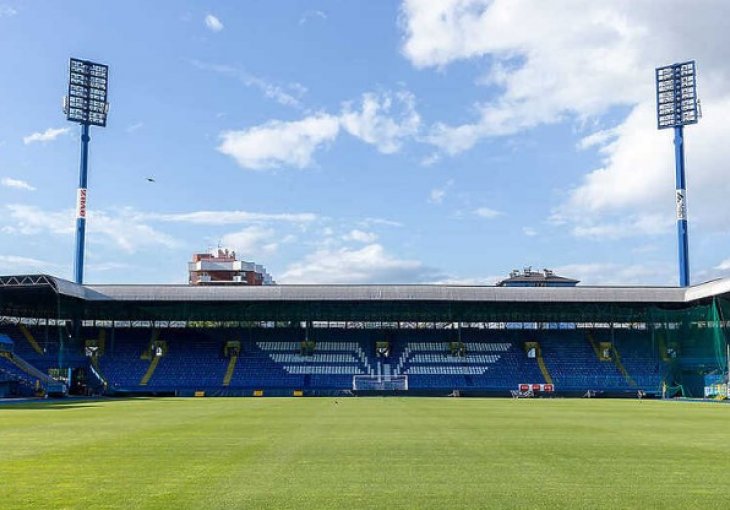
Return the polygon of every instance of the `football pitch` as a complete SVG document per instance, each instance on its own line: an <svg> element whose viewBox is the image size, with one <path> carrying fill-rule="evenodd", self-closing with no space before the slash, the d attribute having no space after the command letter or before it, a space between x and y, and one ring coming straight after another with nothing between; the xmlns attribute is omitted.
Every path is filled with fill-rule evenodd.
<svg viewBox="0 0 730 510"><path fill-rule="evenodd" d="M626 400L528 400L421 398L268 398L154 399L50 402L0 405L0 508L125 508L201 508L382 509L409 508L730 508L730 405Z"/></svg>

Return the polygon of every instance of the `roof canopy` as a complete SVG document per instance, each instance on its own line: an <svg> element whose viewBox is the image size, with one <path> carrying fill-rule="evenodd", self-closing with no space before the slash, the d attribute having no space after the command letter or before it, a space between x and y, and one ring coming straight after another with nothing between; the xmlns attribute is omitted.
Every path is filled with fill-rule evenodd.
<svg viewBox="0 0 730 510"><path fill-rule="evenodd" d="M730 279L722 279L687 288L667 287L560 287L520 288L484 286L420 285L298 285L214 287L179 285L80 285L47 275L0 276L0 316L100 320L233 320L430 321L641 321L649 308L679 309L706 302L715 297L730 298Z"/></svg>

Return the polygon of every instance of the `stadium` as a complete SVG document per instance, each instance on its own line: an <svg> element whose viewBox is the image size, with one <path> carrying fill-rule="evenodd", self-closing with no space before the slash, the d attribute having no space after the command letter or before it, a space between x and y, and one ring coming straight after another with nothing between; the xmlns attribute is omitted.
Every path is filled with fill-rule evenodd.
<svg viewBox="0 0 730 510"><path fill-rule="evenodd" d="M294 2L279 11L258 3L176 13L179 4L150 2L72 13L67 5L0 5L0 50L27 46L34 59L3 53L14 79L2 83L3 109L19 126L0 126L0 166L23 177L0 176L0 303L0 509L175 508L377 509L508 508L729 508L726 477L730 466L730 260L711 250L727 239L725 177L707 168L723 168L720 131L723 107L730 111L720 58L710 52L726 38L719 11L705 16L708 43L693 47L690 10L488 0L323 3L327 12ZM697 247L690 276L684 129L702 118L696 87L696 65L679 44L658 44L669 28L708 65L709 128L697 142ZM66 120L80 126L78 139L69 128L48 127L46 98L59 53L85 50L95 59L70 58L62 107ZM81 146L75 210L63 204L60 168L71 167L62 140ZM107 57L119 70L119 123L100 136L109 116ZM516 270L492 286L489 266L504 269L507 257L536 259L555 270ZM88 251L86 228L90 165L100 199L90 203ZM669 185L669 137L674 132L674 190ZM68 28L69 46L50 38L60 26ZM184 285L179 262L195 248Z"/></svg>
<svg viewBox="0 0 730 510"><path fill-rule="evenodd" d="M199 508L342 508L402 507L406 508L681 507L724 508L727 492L717 488L727 466L726 405L682 403L670 397L724 397L729 279L688 287L481 287L410 285L284 285L251 287L128 285L80 285L41 274L0 278L2 391L28 397L0 407L0 445L3 452L5 508ZM60 396L68 392L80 396L36 401L32 395ZM49 485L39 491L37 478Z"/></svg>
<svg viewBox="0 0 730 510"><path fill-rule="evenodd" d="M615 287L477 287L398 285L319 285L233 286L80 285L41 274L0 278L0 314L8 319L2 329L6 370L19 378L7 391L34 391L39 383L45 391L57 390L52 373L76 394L204 396L291 396L368 394L505 396L537 393L567 396L666 396L705 397L705 388L723 384L727 366L725 332L730 302L730 279L719 280L687 288Z"/></svg>

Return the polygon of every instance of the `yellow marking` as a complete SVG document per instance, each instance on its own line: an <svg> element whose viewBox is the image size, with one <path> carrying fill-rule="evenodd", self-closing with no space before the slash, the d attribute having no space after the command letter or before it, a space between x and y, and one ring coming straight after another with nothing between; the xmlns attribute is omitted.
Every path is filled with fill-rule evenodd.
<svg viewBox="0 0 730 510"><path fill-rule="evenodd" d="M552 379L546 366L540 348L537 348L537 359L538 365L543 376L545 380L545 383L549 384L553 384Z"/></svg>
<svg viewBox="0 0 730 510"><path fill-rule="evenodd" d="M229 386L231 381L238 358L238 355L234 355L230 357L230 358L226 373L225 374L223 382L223 386Z"/></svg>
<svg viewBox="0 0 730 510"><path fill-rule="evenodd" d="M153 374L160 360L160 356L154 356L146 372L140 381L140 385L147 385Z"/></svg>
<svg viewBox="0 0 730 510"><path fill-rule="evenodd" d="M628 373L621 361L621 358L619 353L614 344L612 347L613 353L613 360L615 365L630 386L637 386L636 382L632 378Z"/></svg>
<svg viewBox="0 0 730 510"><path fill-rule="evenodd" d="M18 324L20 330L25 338L31 346L38 354L42 355L44 354L43 350L37 342L31 332L22 324Z"/></svg>
<svg viewBox="0 0 730 510"><path fill-rule="evenodd" d="M596 356L600 361L606 361L606 359L601 356L600 348L593 337L592 332L587 332L586 336L593 349Z"/></svg>

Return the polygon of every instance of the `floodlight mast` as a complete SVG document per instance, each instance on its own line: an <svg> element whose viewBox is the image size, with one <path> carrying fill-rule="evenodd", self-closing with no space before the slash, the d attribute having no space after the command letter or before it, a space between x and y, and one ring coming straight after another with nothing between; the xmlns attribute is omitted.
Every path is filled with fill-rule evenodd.
<svg viewBox="0 0 730 510"><path fill-rule="evenodd" d="M87 200L88 149L90 139L89 130L90 124L105 128L109 105L107 101L108 79L108 66L89 61L71 58L69 66L69 75L68 94L64 99L63 105L67 120L81 124L81 144L79 186L77 192L76 223L76 243L74 269L74 275L76 283L83 284L86 218Z"/></svg>
<svg viewBox="0 0 730 510"><path fill-rule="evenodd" d="M90 138L89 133L89 123L83 123L81 127L81 148L80 161L79 184L77 190L76 229L76 246L75 250L74 275L76 283L83 284L83 278L85 246L86 209L87 193L88 159L88 150Z"/></svg>
<svg viewBox="0 0 730 510"><path fill-rule="evenodd" d="M678 245L679 284L682 288L690 285L689 251L684 146L684 136L683 129L685 125L696 124L699 118L696 89L696 67L694 60L661 67L656 69L657 104L657 125L659 129L674 128L675 157L676 209Z"/></svg>

